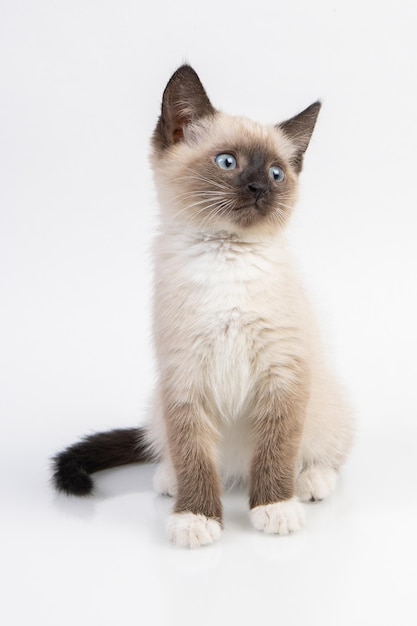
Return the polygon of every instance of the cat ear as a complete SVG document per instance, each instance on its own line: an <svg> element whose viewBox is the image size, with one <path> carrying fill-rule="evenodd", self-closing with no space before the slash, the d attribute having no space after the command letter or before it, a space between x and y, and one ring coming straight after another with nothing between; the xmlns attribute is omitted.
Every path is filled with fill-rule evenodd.
<svg viewBox="0 0 417 626"><path fill-rule="evenodd" d="M317 117L321 107L321 102L317 101L297 115L277 125L277 128L281 129L294 145L295 149L295 153L291 160L298 174L302 168L304 154L308 146L316 123Z"/></svg>
<svg viewBox="0 0 417 626"><path fill-rule="evenodd" d="M164 149L180 141L183 137L185 126L205 116L213 114L215 110L210 101L198 76L191 66L183 65L173 74L166 87L163 96L161 114L154 132L154 142L160 149Z"/></svg>

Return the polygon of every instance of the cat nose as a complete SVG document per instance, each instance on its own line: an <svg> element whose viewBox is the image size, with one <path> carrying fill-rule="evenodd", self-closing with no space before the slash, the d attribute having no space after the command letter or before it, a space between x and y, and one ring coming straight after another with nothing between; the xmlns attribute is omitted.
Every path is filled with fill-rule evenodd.
<svg viewBox="0 0 417 626"><path fill-rule="evenodd" d="M266 192L268 187L267 184L260 182L253 182L248 184L248 189L252 192L256 199L257 200Z"/></svg>

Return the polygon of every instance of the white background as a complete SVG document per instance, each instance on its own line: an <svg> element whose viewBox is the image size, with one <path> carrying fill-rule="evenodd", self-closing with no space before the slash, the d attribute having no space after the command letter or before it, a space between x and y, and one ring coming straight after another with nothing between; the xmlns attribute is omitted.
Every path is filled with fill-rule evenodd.
<svg viewBox="0 0 417 626"><path fill-rule="evenodd" d="M258 623L389 626L415 622L417 497L416 482L416 278L417 13L415 0L391 2L316 0L233 2L90 0L0 0L0 322L1 516L2 624L73 625ZM85 433L137 424L144 418L153 378L150 320L151 277L150 246L156 223L155 197L147 159L149 137L156 122L163 88L172 72L186 59L195 67L216 107L270 123L287 118L320 97L324 104L305 162L300 201L288 234L326 330L334 362L351 395L359 421L357 445L337 491L328 502L307 507L307 529L290 538L263 537L249 527L244 492L225 495L226 529L218 545L195 552L183 552L167 543L163 529L171 502L152 494L152 467L125 468L97 476L97 496L83 501L56 496L49 485L49 456Z"/></svg>

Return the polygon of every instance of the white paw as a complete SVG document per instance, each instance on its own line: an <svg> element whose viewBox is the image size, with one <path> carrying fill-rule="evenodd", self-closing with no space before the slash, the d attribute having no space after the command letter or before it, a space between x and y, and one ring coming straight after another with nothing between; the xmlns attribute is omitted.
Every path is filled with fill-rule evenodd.
<svg viewBox="0 0 417 626"><path fill-rule="evenodd" d="M169 539L174 542L177 546L182 547L196 548L204 545L211 544L219 538L221 534L221 527L219 522L213 519L200 514L195 514L188 512L182 513L174 513L169 516L167 528Z"/></svg>
<svg viewBox="0 0 417 626"><path fill-rule="evenodd" d="M305 520L304 507L294 498L266 505L261 505L256 507L250 511L250 516L253 526L257 529L266 533L284 535L297 531L304 525Z"/></svg>
<svg viewBox="0 0 417 626"><path fill-rule="evenodd" d="M153 486L156 492L162 495L175 496L177 492L177 487L175 474L171 464L166 461L162 461L158 466L155 473L153 480Z"/></svg>
<svg viewBox="0 0 417 626"><path fill-rule="evenodd" d="M297 480L296 491L297 496L303 501L311 501L322 500L329 496L336 486L337 478L337 472L331 467L311 466L300 473L300 474Z"/></svg>

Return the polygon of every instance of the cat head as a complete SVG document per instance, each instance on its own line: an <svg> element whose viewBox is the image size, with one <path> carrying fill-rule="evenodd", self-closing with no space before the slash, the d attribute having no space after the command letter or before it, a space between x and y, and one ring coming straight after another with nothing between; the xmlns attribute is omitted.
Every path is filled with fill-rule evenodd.
<svg viewBox="0 0 417 626"><path fill-rule="evenodd" d="M241 235L245 233L273 233L285 225L296 200L299 174L302 168L304 154L308 146L321 104L316 102L295 117L275 125L261 125L242 117L228 115L214 109L195 71L185 64L173 74L164 91L161 113L152 138L152 152L151 159L164 221L210 233L224 231Z"/></svg>

